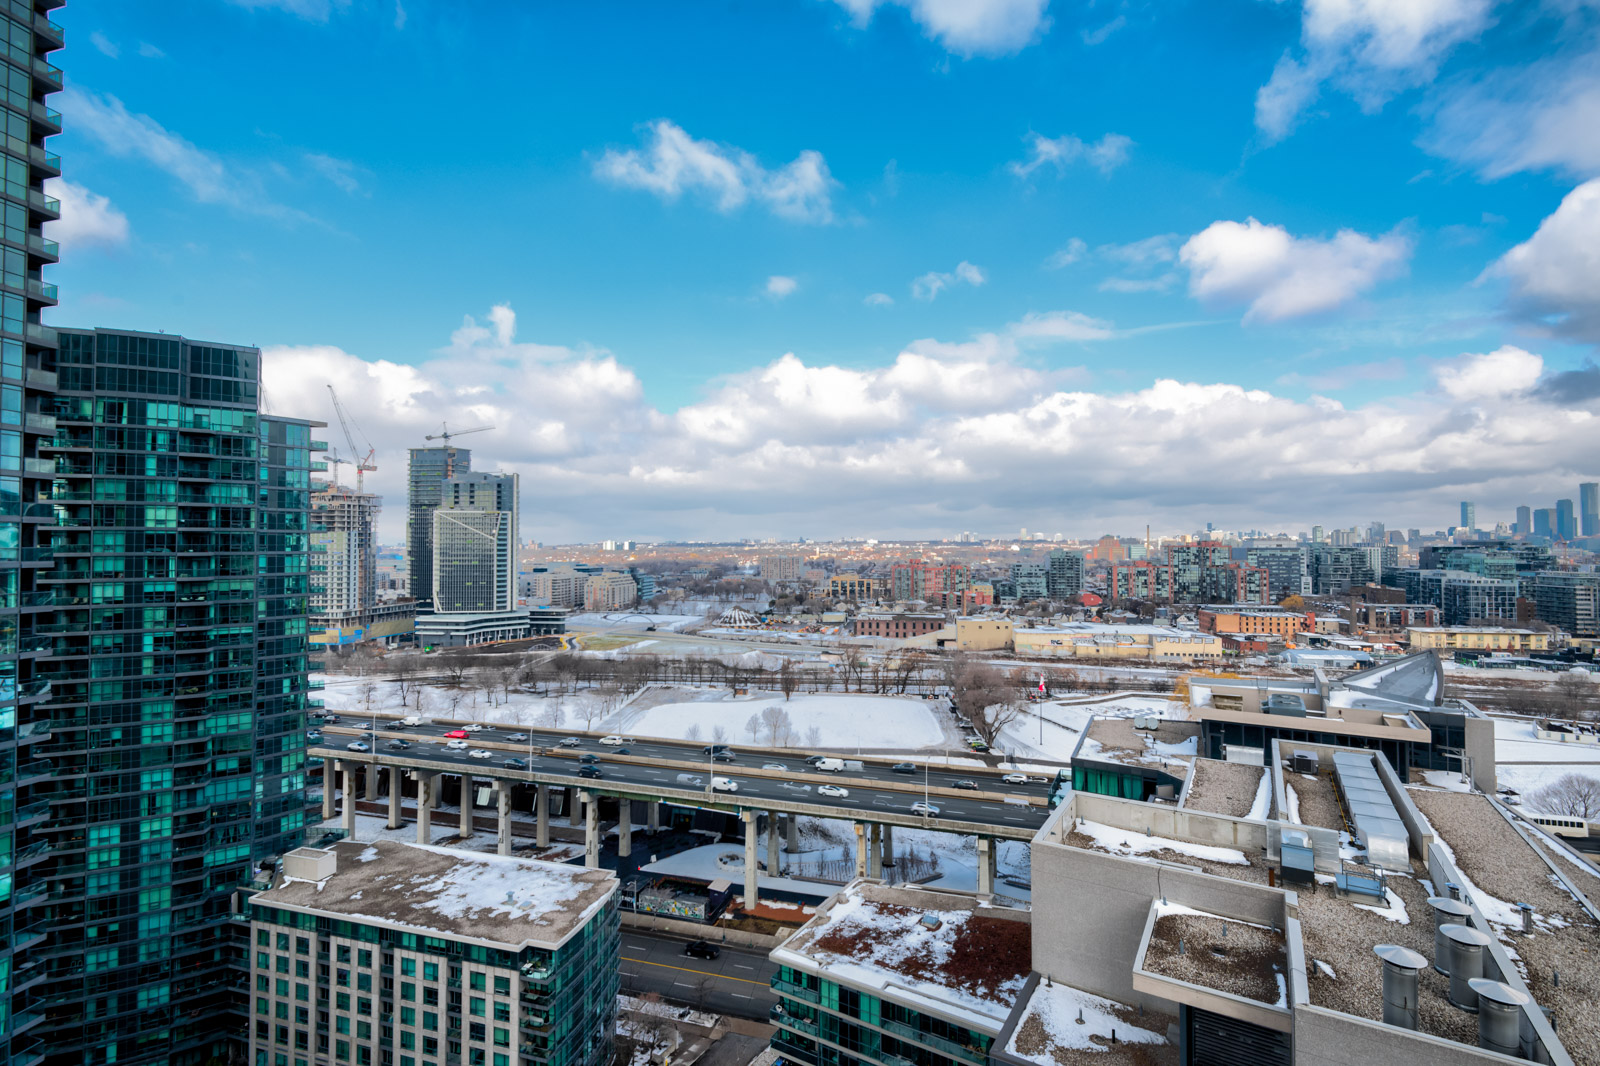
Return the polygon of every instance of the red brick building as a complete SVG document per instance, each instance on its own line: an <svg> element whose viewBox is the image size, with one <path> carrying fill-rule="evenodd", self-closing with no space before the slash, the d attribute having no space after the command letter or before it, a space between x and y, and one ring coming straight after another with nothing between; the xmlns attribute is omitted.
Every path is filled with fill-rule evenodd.
<svg viewBox="0 0 1600 1066"><path fill-rule="evenodd" d="M919 636L941 629L948 624L944 614L916 614L864 613L856 616L853 625L854 636L904 639Z"/></svg>

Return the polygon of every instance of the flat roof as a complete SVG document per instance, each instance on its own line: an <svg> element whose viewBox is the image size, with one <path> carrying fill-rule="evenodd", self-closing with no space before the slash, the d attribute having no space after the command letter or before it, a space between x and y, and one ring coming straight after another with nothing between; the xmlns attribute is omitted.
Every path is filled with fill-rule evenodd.
<svg viewBox="0 0 1600 1066"><path fill-rule="evenodd" d="M1108 1066L1123 1062L1146 1066L1177 1066L1179 1049L1165 1040L1168 1027L1176 1024L1176 1017L1152 1010L1142 1011L1061 983L1040 981L1019 1009L1017 1022L1003 1051L1009 1057L1046 1066Z"/></svg>
<svg viewBox="0 0 1600 1066"><path fill-rule="evenodd" d="M526 945L554 949L579 930L619 887L613 872L519 858L392 841L344 842L333 845L338 870L320 882L281 876L276 887L253 896L251 903L322 914L518 949Z"/></svg>
<svg viewBox="0 0 1600 1066"><path fill-rule="evenodd" d="M808 970L849 985L871 989L987 1032L999 1032L1031 971L1031 925L1029 912L988 906L971 896L917 888L893 887L858 878L839 892L803 927L770 954L772 961Z"/></svg>
<svg viewBox="0 0 1600 1066"><path fill-rule="evenodd" d="M1162 719L1155 730L1136 729L1130 717L1096 717L1088 723L1073 753L1074 761L1081 759L1099 760L1160 770L1180 780L1187 779L1191 764L1198 752L1199 725L1185 720Z"/></svg>

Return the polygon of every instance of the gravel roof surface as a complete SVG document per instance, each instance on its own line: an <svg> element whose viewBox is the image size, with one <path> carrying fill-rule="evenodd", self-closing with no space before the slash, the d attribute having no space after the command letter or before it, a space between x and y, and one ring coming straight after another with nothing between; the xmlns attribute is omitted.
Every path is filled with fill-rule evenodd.
<svg viewBox="0 0 1600 1066"><path fill-rule="evenodd" d="M1242 853L1249 864L1219 863L1185 853L1163 848L1139 853L1137 859L1153 859L1195 867L1206 873L1235 880L1266 885L1268 877L1268 867L1264 855L1246 851ZM1094 838L1073 829L1065 836L1065 843L1069 846L1111 854L1120 854L1100 845Z"/></svg>
<svg viewBox="0 0 1600 1066"><path fill-rule="evenodd" d="M1600 928L1551 873L1542 858L1482 795L1412 787L1409 794L1436 831L1454 852L1456 865L1480 890L1508 904L1526 903L1535 908L1536 932L1531 935L1494 923L1500 939L1513 951L1524 979L1539 1004L1553 1011L1558 1038L1577 1062L1600 1062L1600 1016L1594 1006L1600 1002Z"/></svg>
<svg viewBox="0 0 1600 1066"><path fill-rule="evenodd" d="M1346 826L1337 798L1332 780L1331 773L1314 776L1285 771L1284 780L1293 787L1298 799L1298 811L1301 824L1342 831Z"/></svg>
<svg viewBox="0 0 1600 1066"><path fill-rule="evenodd" d="M1166 914L1156 918L1143 968L1153 973L1272 1005L1285 997L1287 966L1286 940L1283 932L1213 915ZM1179 953L1180 939L1184 950Z"/></svg>
<svg viewBox="0 0 1600 1066"><path fill-rule="evenodd" d="M1183 802L1186 809L1211 812L1233 817L1246 817L1251 811L1265 768L1210 759L1195 759Z"/></svg>
<svg viewBox="0 0 1600 1066"><path fill-rule="evenodd" d="M1319 883L1315 891L1298 891L1299 912L1307 967L1309 1000L1315 1005L1374 1021L1382 1021L1381 961L1371 950L1378 944L1394 943L1416 950L1431 961L1434 957L1432 911L1426 902L1429 892L1412 877L1389 876L1384 879L1388 889L1400 898L1411 921L1402 924L1355 905L1365 899L1357 896L1341 898L1330 884ZM1475 1046L1477 1039L1477 1018L1448 1004L1448 979L1428 967L1419 974L1419 1026L1422 1032ZM1331 977L1316 965L1318 959L1334 971Z"/></svg>
<svg viewBox="0 0 1600 1066"><path fill-rule="evenodd" d="M1084 1041L1095 1045L1091 1048L1067 1046L1052 1038L1045 1023L1037 1013L1030 1012L1020 1022L1012 1037L1012 1046L1016 1053L1027 1056L1041 1063L1053 1063L1062 1066L1179 1066L1179 1047L1169 1043L1152 1044L1120 1040L1115 1045L1097 1036ZM1165 1034L1176 1022L1176 1017L1148 1009L1142 1016L1134 1008L1116 1004L1113 1008L1114 1015L1129 1026Z"/></svg>

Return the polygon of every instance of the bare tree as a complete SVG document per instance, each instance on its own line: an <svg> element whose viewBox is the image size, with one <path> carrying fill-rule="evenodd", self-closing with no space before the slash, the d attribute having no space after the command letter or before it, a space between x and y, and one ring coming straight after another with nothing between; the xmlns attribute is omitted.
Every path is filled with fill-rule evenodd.
<svg viewBox="0 0 1600 1066"><path fill-rule="evenodd" d="M1528 803L1548 814L1590 819L1600 816L1600 779L1575 773L1567 773L1550 784L1528 794Z"/></svg>
<svg viewBox="0 0 1600 1066"><path fill-rule="evenodd" d="M1572 719L1591 719L1597 717L1596 703L1600 688L1585 672L1567 671L1557 677L1553 686L1556 704L1560 709L1561 714Z"/></svg>
<svg viewBox="0 0 1600 1066"><path fill-rule="evenodd" d="M865 664L865 652L859 645L848 645L842 649L840 654L846 677L845 689L849 691L849 683L851 678L855 679L857 691L861 691L861 682L862 674Z"/></svg>
<svg viewBox="0 0 1600 1066"><path fill-rule="evenodd" d="M360 690L363 709L369 712L372 710L372 705L376 690L376 684L371 680L366 680L361 683Z"/></svg>
<svg viewBox="0 0 1600 1066"><path fill-rule="evenodd" d="M414 656L404 655L393 656L389 666L394 680L399 689L401 703L404 705L416 686L421 664Z"/></svg>
<svg viewBox="0 0 1600 1066"><path fill-rule="evenodd" d="M717 744L725 744L729 738L728 730L723 726L719 724L712 728L712 741Z"/></svg>
<svg viewBox="0 0 1600 1066"><path fill-rule="evenodd" d="M620 689L613 683L607 682L592 692L590 698L582 703L578 712L585 724L585 731L592 731L595 721L609 716L620 704L623 697Z"/></svg>
<svg viewBox="0 0 1600 1066"><path fill-rule="evenodd" d="M698 742L703 738L701 728L699 723L692 723L685 734L685 739L689 741Z"/></svg>
<svg viewBox="0 0 1600 1066"><path fill-rule="evenodd" d="M992 746L1003 728L1019 717L1017 701L1021 691L1016 680L990 664L966 660L956 672L953 691L958 706L984 742Z"/></svg>
<svg viewBox="0 0 1600 1066"><path fill-rule="evenodd" d="M535 725L542 728L552 729L559 728L563 723L565 715L563 707L559 700L548 702L538 713L534 720Z"/></svg>
<svg viewBox="0 0 1600 1066"><path fill-rule="evenodd" d="M752 713L745 724L745 729L750 735L750 741L752 745L756 743L762 726L762 719L760 715Z"/></svg>
<svg viewBox="0 0 1600 1066"><path fill-rule="evenodd" d="M789 746L793 733L792 720L786 710L778 706L774 705L763 709L760 715L760 726L766 733L770 747Z"/></svg>
<svg viewBox="0 0 1600 1066"><path fill-rule="evenodd" d="M805 736L805 746L812 749L820 747L822 738L820 729L817 725L812 725L807 728Z"/></svg>
<svg viewBox="0 0 1600 1066"><path fill-rule="evenodd" d="M779 671L779 686L784 695L785 701L789 700L798 686L799 680L797 671L793 660L786 657L781 664Z"/></svg>

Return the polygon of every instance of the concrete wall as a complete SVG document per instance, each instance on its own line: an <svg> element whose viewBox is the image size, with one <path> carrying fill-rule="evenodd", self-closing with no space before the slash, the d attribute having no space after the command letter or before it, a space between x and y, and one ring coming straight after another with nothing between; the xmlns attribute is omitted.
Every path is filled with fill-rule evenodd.
<svg viewBox="0 0 1600 1066"><path fill-rule="evenodd" d="M955 633L958 649L975 651L1007 649L1013 638L1013 622L1008 619L964 618L957 618Z"/></svg>
<svg viewBox="0 0 1600 1066"><path fill-rule="evenodd" d="M1086 793L1074 793L1066 807L1072 808L1072 815L1118 828L1143 833L1148 828L1153 835L1208 845L1265 853L1268 846L1268 826L1264 823L1159 804L1142 802ZM1063 832L1070 832L1070 826L1063 825Z"/></svg>
<svg viewBox="0 0 1600 1066"><path fill-rule="evenodd" d="M1493 796L1497 791L1496 759L1493 719L1470 716L1464 720L1464 746L1466 755L1471 759L1473 783L1478 790Z"/></svg>
<svg viewBox="0 0 1600 1066"><path fill-rule="evenodd" d="M791 934L777 935L765 935L717 926L711 926L656 916L624 911L620 915L623 928L638 928L707 940L716 943L725 943L769 951L783 942Z"/></svg>
<svg viewBox="0 0 1600 1066"><path fill-rule="evenodd" d="M1295 1011L1294 1059L1296 1066L1371 1066L1382 1063L1404 1063L1408 1066L1485 1066L1523 1061L1464 1044L1398 1028L1317 1007L1298 1006Z"/></svg>

